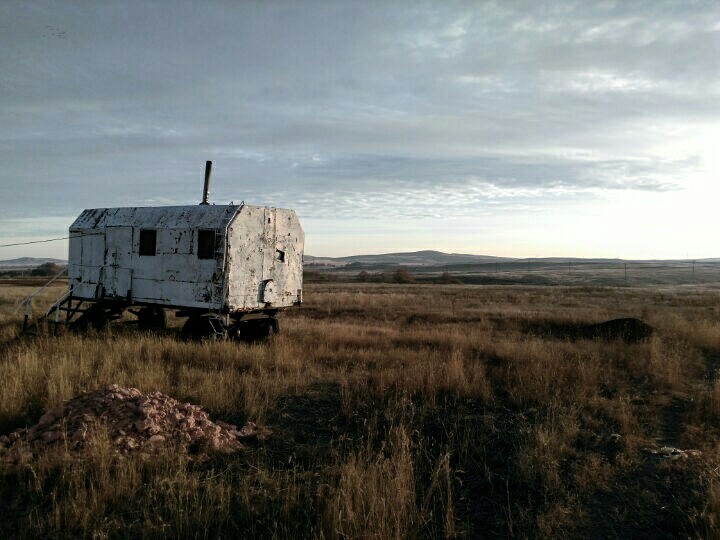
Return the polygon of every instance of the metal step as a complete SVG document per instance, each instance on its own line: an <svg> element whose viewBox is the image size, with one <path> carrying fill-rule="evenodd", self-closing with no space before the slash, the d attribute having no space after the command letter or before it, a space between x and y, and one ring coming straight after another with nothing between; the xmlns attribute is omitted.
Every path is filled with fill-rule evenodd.
<svg viewBox="0 0 720 540"><path fill-rule="evenodd" d="M53 333L56 334L59 327L69 325L76 315L85 313L90 306L86 304L84 299L76 298L72 296L72 289L54 303L49 310L41 317L37 320L37 324L44 322L48 325L53 325ZM63 313L64 311L65 315L61 317L59 313Z"/></svg>
<svg viewBox="0 0 720 540"><path fill-rule="evenodd" d="M208 320L210 326L215 334L217 338L224 338L226 335L226 331L225 327L220 319L212 317L209 317Z"/></svg>

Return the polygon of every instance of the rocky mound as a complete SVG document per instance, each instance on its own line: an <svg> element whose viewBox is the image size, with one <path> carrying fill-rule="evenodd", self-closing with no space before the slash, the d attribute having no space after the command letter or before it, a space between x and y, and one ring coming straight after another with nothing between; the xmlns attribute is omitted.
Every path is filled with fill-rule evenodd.
<svg viewBox="0 0 720 540"><path fill-rule="evenodd" d="M11 458L14 449L26 442L31 448L65 444L72 450L82 450L93 431L99 427L107 431L113 444L119 452L150 451L170 446L176 450L188 452L212 451L233 452L240 448L240 439L256 435L256 425L250 422L240 429L235 426L221 422L212 422L200 406L182 402L159 392L144 394L138 389L111 385L103 389L84 393L68 401L64 405L48 411L30 428L21 429L0 438L0 452Z"/></svg>

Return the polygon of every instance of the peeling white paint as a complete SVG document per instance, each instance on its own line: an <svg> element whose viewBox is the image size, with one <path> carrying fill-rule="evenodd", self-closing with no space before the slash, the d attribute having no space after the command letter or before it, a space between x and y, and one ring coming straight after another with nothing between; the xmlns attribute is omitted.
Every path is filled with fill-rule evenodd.
<svg viewBox="0 0 720 540"><path fill-rule="evenodd" d="M91 299L100 297L128 299L132 303L149 303L167 306L207 309L213 311L231 312L282 308L300 303L302 296L302 260L304 244L304 233L295 212L291 210L244 205L199 205L195 206L90 209L83 212L70 227L69 268L69 284L75 297ZM208 258L198 258L198 231L214 231L216 240L214 253ZM140 230L155 230L155 255L140 255Z"/></svg>

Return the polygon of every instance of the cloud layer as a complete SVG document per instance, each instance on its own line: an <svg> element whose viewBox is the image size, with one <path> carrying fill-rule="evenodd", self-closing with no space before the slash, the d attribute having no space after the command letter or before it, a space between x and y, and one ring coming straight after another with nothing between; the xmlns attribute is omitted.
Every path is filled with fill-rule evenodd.
<svg viewBox="0 0 720 540"><path fill-rule="evenodd" d="M309 224L308 241L315 254L345 254L349 249L337 231L344 228L356 239L367 220L384 219L384 236L406 235L408 226L417 232L407 247L444 247L433 234L442 219L466 219L467 228L526 226L540 212L555 212L559 222L607 198L626 199L629 192L646 193L646 201L712 185L708 178L719 171L707 138L720 134L720 6L715 2L529 2L325 3L69 3L4 2L0 6L0 184L3 188L0 209L7 237L31 236L47 230L45 218L70 219L84 207L197 202L205 158L215 160L213 200L279 204L297 208ZM452 246L484 250L483 244L469 233ZM37 228L16 226L19 219L36 221Z"/></svg>

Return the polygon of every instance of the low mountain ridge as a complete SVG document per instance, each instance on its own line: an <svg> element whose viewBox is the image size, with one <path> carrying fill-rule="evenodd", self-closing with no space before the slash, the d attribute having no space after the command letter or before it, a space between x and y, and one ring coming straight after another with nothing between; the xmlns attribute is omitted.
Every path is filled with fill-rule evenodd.
<svg viewBox="0 0 720 540"><path fill-rule="evenodd" d="M467 254L447 253L431 250L422 250L424 251L360 255L340 257L320 257L305 255L304 260L306 265L329 266L347 266L356 264L411 266L433 266L453 264L504 262L516 260L512 258Z"/></svg>
<svg viewBox="0 0 720 540"><path fill-rule="evenodd" d="M23 257L19 258L6 260L0 260L0 268L34 268L47 263L51 263L61 265L66 265L68 261L54 258L44 258Z"/></svg>

